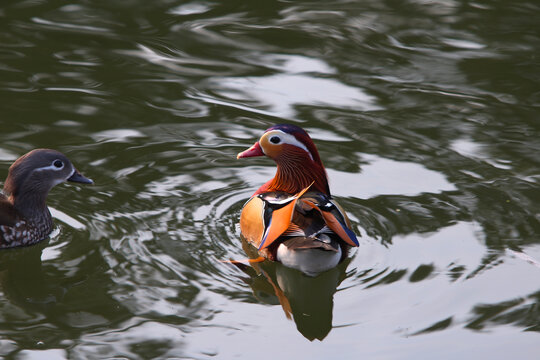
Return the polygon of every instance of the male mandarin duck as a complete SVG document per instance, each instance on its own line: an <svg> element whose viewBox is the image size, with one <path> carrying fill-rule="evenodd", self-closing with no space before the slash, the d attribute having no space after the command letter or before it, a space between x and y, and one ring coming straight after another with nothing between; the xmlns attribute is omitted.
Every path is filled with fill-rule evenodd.
<svg viewBox="0 0 540 360"><path fill-rule="evenodd" d="M270 260L279 261L286 266L297 269L309 275L314 275L332 268L345 258L350 247L357 247L359 243L350 225L348 217L336 201L331 197L326 172L315 145L306 131L295 125L283 124L269 127L257 142L248 149L238 154L237 158L255 157L265 155L275 161L277 165L276 175L256 191L243 207L240 218L241 233L247 241L257 248L260 255Z"/></svg>
<svg viewBox="0 0 540 360"><path fill-rule="evenodd" d="M67 157L58 151L47 149L36 149L22 156L13 163L9 169L7 178L4 185L3 194L0 192L0 248L7 248L31 245L46 239L52 230L52 218L46 203L46 199L49 192L53 187L63 182L68 181L92 185L93 181L85 177L75 168Z"/></svg>

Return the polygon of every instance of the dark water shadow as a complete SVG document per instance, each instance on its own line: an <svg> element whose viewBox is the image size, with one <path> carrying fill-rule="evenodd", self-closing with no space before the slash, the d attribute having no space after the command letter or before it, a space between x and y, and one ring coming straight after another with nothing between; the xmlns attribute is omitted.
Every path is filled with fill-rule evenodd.
<svg viewBox="0 0 540 360"><path fill-rule="evenodd" d="M53 348L67 348L72 341L78 339L86 333L108 329L113 324L118 324L133 316L126 308L109 294L109 290L112 285L105 273L96 270L104 267L103 260L98 250L92 249L83 254L70 253L74 248L69 246L63 247L61 256L53 261L42 259L46 248L51 247L48 240L31 247L2 250L0 254L0 292L8 301L0 304L0 338L10 338L19 349L1 355L16 356L21 349L32 349L41 350ZM95 269L90 272L89 267ZM82 248L87 246L79 244Z"/></svg>
<svg viewBox="0 0 540 360"><path fill-rule="evenodd" d="M281 305L287 319L294 321L299 332L310 341L317 339L323 341L333 328L333 297L339 285L346 277L346 269L352 258L347 258L336 267L314 277L308 276L298 270L289 268L278 262L265 261L248 265L242 264L234 264L249 276L243 279L251 288L255 297L261 302L272 305ZM256 251L242 238L243 247L250 258L257 258Z"/></svg>

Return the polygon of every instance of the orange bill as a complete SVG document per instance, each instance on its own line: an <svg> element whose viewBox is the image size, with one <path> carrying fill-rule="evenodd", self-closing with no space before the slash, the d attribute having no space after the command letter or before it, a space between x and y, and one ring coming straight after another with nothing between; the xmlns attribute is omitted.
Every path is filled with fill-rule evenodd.
<svg viewBox="0 0 540 360"><path fill-rule="evenodd" d="M237 159L249 157L264 156L264 153L258 141L256 143L246 150L241 152L237 154Z"/></svg>

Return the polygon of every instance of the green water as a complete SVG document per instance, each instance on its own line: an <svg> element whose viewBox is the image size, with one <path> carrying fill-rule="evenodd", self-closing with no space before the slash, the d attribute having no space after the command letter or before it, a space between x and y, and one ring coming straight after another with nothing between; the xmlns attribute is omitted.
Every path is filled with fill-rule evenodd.
<svg viewBox="0 0 540 360"><path fill-rule="evenodd" d="M540 6L535 1L325 1L73 1L3 1L0 8L0 179L17 157L36 147L54 148L67 154L81 172L96 181L94 186L61 185L52 190L48 201L57 225L50 241L31 248L3 251L0 255L0 357L15 359L177 358L184 359L459 359L538 359L540 348L540 125L538 118L540 103ZM345 264L314 279L275 264L241 270L221 261L245 258L237 223L242 203L275 172L270 159L236 159L236 154L254 143L268 126L285 122L300 125L311 133L327 168L333 193L350 215L355 232L362 235L359 248Z"/></svg>

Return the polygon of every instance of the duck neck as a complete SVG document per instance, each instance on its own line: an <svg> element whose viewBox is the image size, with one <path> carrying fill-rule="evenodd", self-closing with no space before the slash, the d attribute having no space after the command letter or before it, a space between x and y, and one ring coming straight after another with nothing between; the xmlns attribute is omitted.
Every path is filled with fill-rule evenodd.
<svg viewBox="0 0 540 360"><path fill-rule="evenodd" d="M16 210L20 213L27 219L32 222L37 223L46 224L52 228L52 218L49 210L46 204L47 192L42 193L30 192L22 192L15 196L11 195L10 199Z"/></svg>
<svg viewBox="0 0 540 360"><path fill-rule="evenodd" d="M310 189L314 191L318 191L330 195L326 172L322 163L313 161L310 156L298 156L283 157L276 159L277 169L276 174L273 179L269 181L258 190L256 194L269 191L276 191L294 194L299 192L313 183Z"/></svg>

